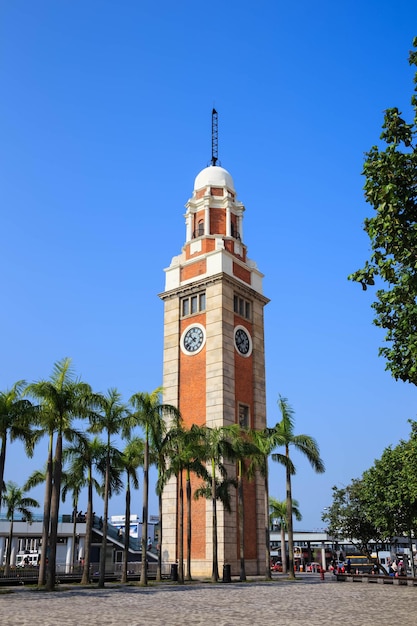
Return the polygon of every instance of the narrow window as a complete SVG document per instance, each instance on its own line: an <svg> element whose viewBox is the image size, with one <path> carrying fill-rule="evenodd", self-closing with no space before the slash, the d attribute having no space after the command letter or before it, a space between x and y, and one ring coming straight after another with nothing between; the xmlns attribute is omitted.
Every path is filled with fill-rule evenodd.
<svg viewBox="0 0 417 626"><path fill-rule="evenodd" d="M206 296L205 292L204 292L199 295L199 309L200 311L204 311L206 308Z"/></svg>
<svg viewBox="0 0 417 626"><path fill-rule="evenodd" d="M198 313L206 309L206 295L204 291L197 294L188 296L181 299L180 304L180 312L182 317L184 317Z"/></svg>
<svg viewBox="0 0 417 626"><path fill-rule="evenodd" d="M233 305L235 313L246 319L251 320L251 316L252 312L251 302L244 299L236 295L234 295Z"/></svg>
<svg viewBox="0 0 417 626"><path fill-rule="evenodd" d="M204 222L205 221L201 220L198 223L198 236L200 236L204 235Z"/></svg>
<svg viewBox="0 0 417 626"><path fill-rule="evenodd" d="M238 410L239 416L239 425L243 428L249 428L249 408L247 405L239 404Z"/></svg>

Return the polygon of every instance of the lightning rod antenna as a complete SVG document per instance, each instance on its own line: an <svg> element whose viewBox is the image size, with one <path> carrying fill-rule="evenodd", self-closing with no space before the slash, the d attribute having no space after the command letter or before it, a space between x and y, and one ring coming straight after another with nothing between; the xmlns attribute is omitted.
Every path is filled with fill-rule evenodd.
<svg viewBox="0 0 417 626"><path fill-rule="evenodd" d="M212 152L211 165L216 166L218 159L218 113L213 107L212 112Z"/></svg>

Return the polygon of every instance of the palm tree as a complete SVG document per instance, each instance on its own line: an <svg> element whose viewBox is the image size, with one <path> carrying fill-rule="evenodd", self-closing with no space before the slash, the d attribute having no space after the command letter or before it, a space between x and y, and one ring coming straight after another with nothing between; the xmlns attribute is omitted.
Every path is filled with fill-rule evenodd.
<svg viewBox="0 0 417 626"><path fill-rule="evenodd" d="M67 471L63 471L62 478L62 491L61 495L63 504L66 500L67 492L72 492L72 507L73 511L72 518L73 528L71 550L71 571L74 572L75 558L75 550L77 531L77 522L78 516L77 516L79 496L86 483L84 475L78 473L74 474ZM63 454L63 458L65 458L65 448Z"/></svg>
<svg viewBox="0 0 417 626"><path fill-rule="evenodd" d="M163 514L162 499L164 487L167 481L166 474L168 466L169 448L173 429L169 429L167 424L164 420L153 434L152 443L152 455L153 461L157 468L158 476L156 486L156 491L158 498L158 505L159 521L158 530L157 565L156 580L161 582L162 576L162 549L161 549L163 537Z"/></svg>
<svg viewBox="0 0 417 626"><path fill-rule="evenodd" d="M213 548L212 569L212 581L216 583L219 579L218 566L218 548L217 525L217 471L221 476L226 477L227 473L222 459L234 459L234 453L233 446L230 440L231 436L230 426L221 426L212 428L208 427L205 428L205 437L204 446L205 444L204 458L210 463L211 489L212 511L212 544Z"/></svg>
<svg viewBox="0 0 417 626"><path fill-rule="evenodd" d="M274 449L279 445L283 445L283 441L279 437L275 428L266 428L262 430L250 430L249 435L251 441L257 448L258 452L251 456L250 463L248 470L251 473L259 471L264 480L264 506L265 528L265 578L271 579L270 552L270 539L269 510L270 501L269 496L269 457Z"/></svg>
<svg viewBox="0 0 417 626"><path fill-rule="evenodd" d="M253 473L250 460L259 457L259 449L251 442L249 431L241 428L238 424L228 427L232 438L234 458L237 465L236 475L237 479L238 509L239 535L240 576L240 581L246 581L244 539L245 526L244 521L244 479L253 479Z"/></svg>
<svg viewBox="0 0 417 626"><path fill-rule="evenodd" d="M42 547L43 551L39 573L39 585L44 584L45 573L46 553L49 537L49 548L46 587L48 591L55 589L56 553L58 522L61 486L62 462L63 439L73 440L79 433L71 427L73 419L87 416L85 398L92 393L90 386L74 378L74 374L71 368L71 359L65 358L54 364L53 372L49 381L42 380L31 384L26 388L26 393L40 401L39 423L43 432L49 436L46 486L44 509ZM54 435L56 435L55 450L53 456L53 445Z"/></svg>
<svg viewBox="0 0 417 626"><path fill-rule="evenodd" d="M82 480L83 486L87 486L86 534L84 548L84 563L81 584L87 584L90 579L89 573L90 573L91 546L93 522L93 495L94 489L101 497L103 493L102 487L95 477L93 473L94 468L105 466L107 451L105 444L99 438L95 437L90 441L86 436L75 444L67 446L64 450L64 459L69 461L69 466L67 470L68 475L79 476Z"/></svg>
<svg viewBox="0 0 417 626"><path fill-rule="evenodd" d="M285 532L287 528L287 504L286 500L280 501L270 496L269 503L269 522L271 526L274 520L278 521L281 532L281 555L282 569L283 573L287 573L287 564L285 540ZM298 501L294 499L292 502L292 512L298 522L302 520L302 516L299 510L299 505Z"/></svg>
<svg viewBox="0 0 417 626"><path fill-rule="evenodd" d="M130 403L135 410L131 415L130 422L130 427L140 426L144 431L144 457L143 474L144 478L143 489L142 530L141 546L142 548L142 559L140 585L147 585L147 561L146 557L148 530L148 511L149 489L150 443L160 440L160 435L165 427L164 417L168 418L170 416L175 420L179 421L179 413L177 408L171 405L160 403L160 397L162 392L162 388L157 388L151 393L143 392L139 392L133 395L130 399Z"/></svg>
<svg viewBox="0 0 417 626"><path fill-rule="evenodd" d="M25 381L21 380L14 384L12 388L0 393L0 437L1 441L0 454L0 502L2 496L4 481L4 473L8 438L12 442L18 439L23 441L27 455L31 457L33 453L33 433L31 427L35 419L37 408L33 406L29 400L22 397L23 390L26 385Z"/></svg>
<svg viewBox="0 0 417 626"><path fill-rule="evenodd" d="M315 439L308 435L303 434L299 435L294 434L294 412L288 403L288 399L279 396L278 404L282 417L281 421L275 426L278 436L282 438L285 449L285 455L276 454L272 454L272 460L285 464L286 474L286 492L287 514L287 526L289 558L289 578L295 578L294 567L293 540L293 528L291 475L295 473L295 469L290 458L290 447L293 447L304 455L317 473L323 473L325 469L324 463L320 457L319 448Z"/></svg>
<svg viewBox="0 0 417 626"><path fill-rule="evenodd" d="M165 473L165 483L174 475L177 479L179 500L179 529L178 533L179 553L179 574L178 578L180 583L184 582L184 484L184 473L185 475L185 484L187 515L187 580L191 580L191 558L192 526L191 507L192 500L191 475L207 479L208 475L205 466L201 460L204 456L204 428L193 425L189 430L181 426L171 430L169 434L170 445L167 446L169 450L169 467Z"/></svg>
<svg viewBox="0 0 417 626"><path fill-rule="evenodd" d="M62 488L61 495L63 504L65 502L67 493L68 491L72 492L73 496L72 500L73 510L76 511L78 504L78 500L81 490L84 485L84 478L79 473L75 474L70 474L64 471L62 473ZM23 489L26 491L38 486L46 481L47 477L47 469L42 470L35 470L29 477L24 485ZM76 537L76 530L77 516L73 514L73 527L71 553L71 567L73 570L74 562L75 547ZM63 452L63 459L65 456L65 449Z"/></svg>
<svg viewBox="0 0 417 626"><path fill-rule="evenodd" d="M6 516L10 523L5 565L4 576L8 576L9 574L14 525L14 521L16 512L21 514L30 524L34 518L29 507L35 508L39 507L39 503L34 499L24 495L24 490L20 488L13 482L9 481L6 486L6 491L2 496L1 502L6 508Z"/></svg>
<svg viewBox="0 0 417 626"><path fill-rule="evenodd" d="M106 456L104 490L104 504L102 544L100 553L99 576L98 588L103 588L105 583L106 551L107 544L108 512L110 486L111 456L113 456L113 461L112 466L113 470L121 465L121 453L111 445L111 436L119 434L122 429L128 413L127 408L121 401L121 394L114 388L110 388L106 395L96 394L92 397L92 403L97 406L99 410L92 415L90 431L94 433L106 432Z"/></svg>
<svg viewBox="0 0 417 626"><path fill-rule="evenodd" d="M127 582L128 557L129 551L130 527L131 501L131 482L136 490L139 488L139 482L137 474L137 468L143 464L144 441L138 437L128 440L122 455L122 465L126 473L125 529L124 540L124 558L121 580L122 584Z"/></svg>
<svg viewBox="0 0 417 626"><path fill-rule="evenodd" d="M194 493L194 499L204 498L211 501L213 507L213 492L216 503L220 502L225 512L231 513L231 500L230 487L237 489L237 482L236 478L228 478L223 465L220 472L220 477L216 476L214 482L211 475L207 477L206 481L197 488ZM214 554L214 547L213 549L213 562L217 562L217 555ZM215 530L216 538L217 540L217 515L216 516L216 526ZM217 505L214 511L217 513Z"/></svg>

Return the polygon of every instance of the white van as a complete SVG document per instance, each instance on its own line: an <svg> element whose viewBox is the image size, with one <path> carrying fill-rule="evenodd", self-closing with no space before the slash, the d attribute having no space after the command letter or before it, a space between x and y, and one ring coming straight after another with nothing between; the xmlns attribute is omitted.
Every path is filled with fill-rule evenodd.
<svg viewBox="0 0 417 626"><path fill-rule="evenodd" d="M19 553L16 558L16 567L33 567L38 566L40 558L40 553L36 552L27 554L23 553Z"/></svg>

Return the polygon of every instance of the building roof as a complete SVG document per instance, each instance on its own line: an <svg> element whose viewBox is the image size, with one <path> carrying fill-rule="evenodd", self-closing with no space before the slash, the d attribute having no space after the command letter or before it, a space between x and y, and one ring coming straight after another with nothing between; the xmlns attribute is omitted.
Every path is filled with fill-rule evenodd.
<svg viewBox="0 0 417 626"><path fill-rule="evenodd" d="M226 187L234 191L234 183L232 177L228 171L219 166L213 166L211 165L202 170L195 179L194 188L194 192L205 187L210 186Z"/></svg>

